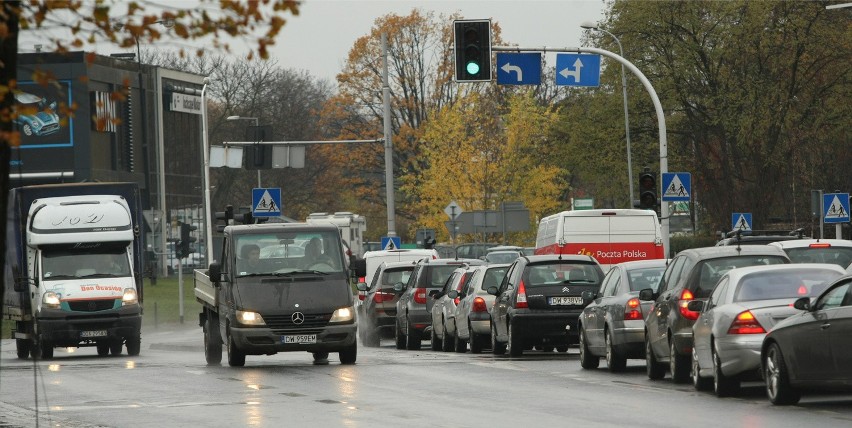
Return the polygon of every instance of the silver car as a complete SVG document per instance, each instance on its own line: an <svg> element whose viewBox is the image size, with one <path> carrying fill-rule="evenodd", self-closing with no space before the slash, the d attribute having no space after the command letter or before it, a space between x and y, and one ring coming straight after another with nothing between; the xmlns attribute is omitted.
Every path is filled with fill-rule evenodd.
<svg viewBox="0 0 852 428"><path fill-rule="evenodd" d="M645 325L644 316L649 313L652 302L639 300L639 290L652 288L655 292L669 259L657 259L626 262L613 265L603 280L600 291L587 293L584 298L592 301L584 309L580 316L579 337L580 358L581 366L586 369L598 368L601 357L605 357L610 371L616 372L624 370L627 358L644 358Z"/></svg>
<svg viewBox="0 0 852 428"><path fill-rule="evenodd" d="M692 378L695 389L708 389L712 385L717 397L734 395L738 392L741 380L760 380L761 346L766 333L777 323L799 312L792 304L797 298L818 296L832 280L845 274L844 269L834 264L808 263L759 266L732 269L721 277L708 301L695 300L688 303L687 310L701 312L693 327Z"/></svg>
<svg viewBox="0 0 852 428"><path fill-rule="evenodd" d="M455 310L459 300L455 293L452 297L447 293L460 290L471 278L473 267L465 265L454 270L440 291L432 296L434 302L430 310L432 323L431 338L431 349L436 351L441 350L445 352L453 351L461 353L466 352L466 342L456 339Z"/></svg>
<svg viewBox="0 0 852 428"><path fill-rule="evenodd" d="M455 315L456 336L459 341L470 343L471 353L481 353L483 349L490 346L491 322L490 311L496 297L487 293L488 286L498 287L506 273L510 264L491 264L484 266L478 266L474 268L473 277L460 291L451 291L447 295L453 298L460 298Z"/></svg>

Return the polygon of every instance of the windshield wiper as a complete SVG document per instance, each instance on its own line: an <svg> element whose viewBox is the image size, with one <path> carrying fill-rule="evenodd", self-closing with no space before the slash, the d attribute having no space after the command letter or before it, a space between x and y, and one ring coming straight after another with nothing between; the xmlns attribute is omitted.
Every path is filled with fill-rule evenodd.
<svg viewBox="0 0 852 428"><path fill-rule="evenodd" d="M78 278L77 276L73 275L51 275L53 276L46 277L43 279L47 280L66 279L74 279Z"/></svg>
<svg viewBox="0 0 852 428"><path fill-rule="evenodd" d="M297 270L286 272L279 272L272 275L279 276L291 276L295 274L304 274L327 275L330 273L316 270L303 269Z"/></svg>
<svg viewBox="0 0 852 428"><path fill-rule="evenodd" d="M108 278L117 277L121 277L121 275L104 273L94 273L96 274L92 274L79 276L76 278L105 278L110 277Z"/></svg>

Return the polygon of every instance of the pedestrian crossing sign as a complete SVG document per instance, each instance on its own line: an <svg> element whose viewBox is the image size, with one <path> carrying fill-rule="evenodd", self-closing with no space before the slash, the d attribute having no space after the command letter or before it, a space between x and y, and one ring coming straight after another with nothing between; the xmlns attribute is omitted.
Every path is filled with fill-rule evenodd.
<svg viewBox="0 0 852 428"><path fill-rule="evenodd" d="M401 241L400 237L390 237L384 236L386 237L381 237L381 250L395 250L401 248Z"/></svg>
<svg viewBox="0 0 852 428"><path fill-rule="evenodd" d="M252 191L252 217L277 217L281 215L281 188L254 188Z"/></svg>
<svg viewBox="0 0 852 428"><path fill-rule="evenodd" d="M830 194L824 194L823 197L824 223L846 223L850 222L850 202L848 193L834 193Z"/></svg>
<svg viewBox="0 0 852 428"><path fill-rule="evenodd" d="M752 213L732 213L732 230L752 231Z"/></svg>
<svg viewBox="0 0 852 428"><path fill-rule="evenodd" d="M662 199L664 201L689 201L691 193L691 174L686 172L681 172L677 173L662 173L662 182L663 186Z"/></svg>

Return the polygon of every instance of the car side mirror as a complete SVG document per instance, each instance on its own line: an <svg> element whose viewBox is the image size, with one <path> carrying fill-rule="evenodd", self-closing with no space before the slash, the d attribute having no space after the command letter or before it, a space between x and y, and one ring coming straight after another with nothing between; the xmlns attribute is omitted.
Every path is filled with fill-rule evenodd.
<svg viewBox="0 0 852 428"><path fill-rule="evenodd" d="M401 283L403 282L398 282L393 285L393 291L398 294L403 292L405 289L405 284Z"/></svg>
<svg viewBox="0 0 852 428"><path fill-rule="evenodd" d="M210 263L208 271L209 277L212 283L216 284L220 282L222 277L221 270L221 265L217 263Z"/></svg>
<svg viewBox="0 0 852 428"><path fill-rule="evenodd" d="M687 304L687 308L689 311L696 312L702 312L705 306L705 301L697 300L692 300Z"/></svg>
<svg viewBox="0 0 852 428"><path fill-rule="evenodd" d="M360 282L356 284L356 289L359 291L367 291L368 289L368 287L366 283L364 282Z"/></svg>
<svg viewBox="0 0 852 428"><path fill-rule="evenodd" d="M441 291L436 289L434 290L430 290L428 294L429 294L429 296L436 299L442 296Z"/></svg>
<svg viewBox="0 0 852 428"><path fill-rule="evenodd" d="M356 277L366 277L366 259L354 259L350 264L350 269L355 272Z"/></svg>
<svg viewBox="0 0 852 428"><path fill-rule="evenodd" d="M581 293L582 299L587 302L590 301L594 300L597 296L597 292L592 291L590 290L586 290Z"/></svg>
<svg viewBox="0 0 852 428"><path fill-rule="evenodd" d="M810 311L811 309L810 298L808 297L803 297L796 300L793 305L794 308L800 310L806 311Z"/></svg>
<svg viewBox="0 0 852 428"><path fill-rule="evenodd" d="M495 286L491 286L487 288L486 292L490 295L495 295L495 297L498 293L498 288Z"/></svg>
<svg viewBox="0 0 852 428"><path fill-rule="evenodd" d="M651 301L655 300L657 296L655 294L652 288L648 288L640 290L639 295L639 299L645 301Z"/></svg>
<svg viewBox="0 0 852 428"><path fill-rule="evenodd" d="M451 299L456 299L454 298L460 297L460 293L456 290L452 290L447 293L447 297Z"/></svg>

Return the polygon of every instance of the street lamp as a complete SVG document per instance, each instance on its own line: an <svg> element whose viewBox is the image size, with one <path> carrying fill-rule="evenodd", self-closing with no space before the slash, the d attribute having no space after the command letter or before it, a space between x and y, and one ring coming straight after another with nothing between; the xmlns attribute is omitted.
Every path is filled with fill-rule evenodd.
<svg viewBox="0 0 852 428"><path fill-rule="evenodd" d="M621 64L621 72L623 92L624 105L625 127L628 175L629 189L629 208L633 207L634 194L632 174L631 145L629 127L628 102L627 95L626 78L623 64ZM603 32L611 36L616 42L619 48L619 53L622 58L624 57L622 46L619 39L612 33L599 27L590 21L585 21L580 24L583 29L595 30Z"/></svg>
<svg viewBox="0 0 852 428"><path fill-rule="evenodd" d="M234 116L229 116L225 119L230 121L237 120L253 120L255 127L259 126L259 119L256 117L244 117L236 115L232 115ZM257 187L261 189L261 171L259 168L257 171Z"/></svg>

